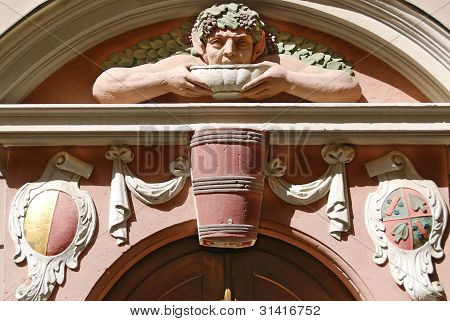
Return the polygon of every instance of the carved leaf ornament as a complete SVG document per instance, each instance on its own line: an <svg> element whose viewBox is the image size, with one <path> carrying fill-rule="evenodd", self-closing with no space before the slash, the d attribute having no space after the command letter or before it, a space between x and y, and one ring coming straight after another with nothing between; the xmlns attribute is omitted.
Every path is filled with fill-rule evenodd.
<svg viewBox="0 0 450 321"><path fill-rule="evenodd" d="M394 151L381 158L367 163L366 167L370 177L378 176L380 182L376 192L369 194L367 199L365 212L368 231L375 245L376 251L374 258L375 263L382 265L388 260L392 276L398 285L402 285L413 300L437 300L442 298L444 291L439 281L430 281L429 274L433 273L434 268L431 258L441 258L443 254L441 242L448 214L448 209L435 183L424 179L417 173L413 165L407 157L400 152Z"/></svg>
<svg viewBox="0 0 450 321"><path fill-rule="evenodd" d="M326 145L322 150L322 156L324 160L329 166L323 175L316 180L310 183L300 185L290 184L281 177L285 174L286 166L279 159L275 159L269 162L266 171L266 176L270 187L277 196L289 204L298 205L306 205L315 202L328 194L327 213L330 220L330 234L339 241L342 237L342 233L347 232L351 227L349 208L348 190L346 183L345 164L352 161L354 157L354 149L348 146L331 144L333 145Z"/></svg>
<svg viewBox="0 0 450 321"><path fill-rule="evenodd" d="M15 246L14 262L19 263L26 260L28 264L28 275L31 279L31 283L20 285L16 291L16 299L21 300L33 301L47 300L57 284L61 285L64 281L65 275L65 266L71 269L77 268L79 256L91 240L93 235L96 223L96 213L93 201L88 193L79 189L78 184L80 177L89 178L93 168L90 164L85 163L65 152L60 152L50 159L40 179L33 183L27 183L19 189L12 202L9 219L9 231Z"/></svg>
<svg viewBox="0 0 450 321"><path fill-rule="evenodd" d="M117 240L117 244L123 244L128 240L127 225L127 221L131 215L131 209L127 193L127 189L140 201L147 205L153 205L165 203L177 195L183 188L187 177L190 177L190 168L188 160L184 158L179 158L172 162L169 167L170 171L175 177L167 182L159 183L147 183L136 177L127 164L134 160L134 156L131 150L125 146L111 146L105 155L106 159L113 161L113 166L111 184L111 191L109 213L109 224L110 234Z"/></svg>
<svg viewBox="0 0 450 321"><path fill-rule="evenodd" d="M132 67L142 65L148 63L155 63L170 56L183 54L188 55L196 55L190 43L189 37L193 26L193 23L187 21L180 24L180 26L172 29L167 33L141 40L131 47L119 52L113 53L104 61L100 64L102 71L115 67ZM320 43L289 33L279 31L275 26L265 26L266 33L272 40L268 45L274 53L291 55L309 65L315 65L326 69L341 70L353 75L353 63L345 59L343 55L334 51L325 44Z"/></svg>

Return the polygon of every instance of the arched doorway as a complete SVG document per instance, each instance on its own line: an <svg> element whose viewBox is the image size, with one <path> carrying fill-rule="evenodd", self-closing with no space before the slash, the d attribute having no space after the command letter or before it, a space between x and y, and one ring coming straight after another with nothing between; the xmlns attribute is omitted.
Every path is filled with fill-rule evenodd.
<svg viewBox="0 0 450 321"><path fill-rule="evenodd" d="M150 254L137 263L121 277L103 299L107 300L223 300L225 289L231 289L231 300L355 300L351 293L339 279L327 268L310 254L282 241L260 235L254 247L240 250L212 249L199 246L196 237L187 238L170 244Z"/></svg>

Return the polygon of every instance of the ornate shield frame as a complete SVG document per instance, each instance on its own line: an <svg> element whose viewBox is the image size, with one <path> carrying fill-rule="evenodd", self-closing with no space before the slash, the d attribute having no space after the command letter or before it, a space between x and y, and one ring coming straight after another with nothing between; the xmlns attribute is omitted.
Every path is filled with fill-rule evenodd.
<svg viewBox="0 0 450 321"><path fill-rule="evenodd" d="M413 300L439 300L443 295L443 288L439 281L431 282L428 274L432 274L434 270L432 258L440 258L444 255L441 243L446 224L448 213L448 208L436 185L433 181L424 179L418 174L410 160L400 152L394 151L385 156L366 164L370 177L377 176L380 182L376 192L369 194L366 202L365 215L365 222L376 249L374 260L376 264L381 265L388 261L392 276L398 285L402 285ZM432 226L428 241L421 247L411 250L402 249L388 239L386 232L386 227L383 222L382 207L384 201L391 193L400 188L406 188L414 190L421 194L431 208Z"/></svg>
<svg viewBox="0 0 450 321"><path fill-rule="evenodd" d="M49 160L41 177L38 181L26 184L19 189L12 202L9 219L9 231L15 246L14 262L19 263L26 259L29 267L28 275L31 279L31 283L27 285L23 284L16 289L16 299L21 300L33 301L38 300L47 300L57 284L61 285L65 277L65 266L74 269L78 266L78 258L92 238L96 224L96 210L92 199L89 194L78 187L78 182L81 176L88 178L92 171L92 166L75 158L66 152L60 152ZM57 191L65 193L72 197L78 210L78 221L76 233L71 243L63 252L53 256L45 256L35 251L25 239L24 222L30 204L35 197L48 191Z"/></svg>

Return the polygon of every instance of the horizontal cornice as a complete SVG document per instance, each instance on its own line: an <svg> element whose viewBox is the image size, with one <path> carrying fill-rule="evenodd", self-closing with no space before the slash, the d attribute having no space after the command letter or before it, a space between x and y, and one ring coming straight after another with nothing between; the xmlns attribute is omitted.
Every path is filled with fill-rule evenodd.
<svg viewBox="0 0 450 321"><path fill-rule="evenodd" d="M31 146L135 144L187 144L189 135L195 130L207 128L239 127L266 130L271 133L270 143L274 145L343 143L358 144L450 144L450 104L439 103L411 104L252 104L221 104L152 104L129 105L0 105L0 144L6 146Z"/></svg>

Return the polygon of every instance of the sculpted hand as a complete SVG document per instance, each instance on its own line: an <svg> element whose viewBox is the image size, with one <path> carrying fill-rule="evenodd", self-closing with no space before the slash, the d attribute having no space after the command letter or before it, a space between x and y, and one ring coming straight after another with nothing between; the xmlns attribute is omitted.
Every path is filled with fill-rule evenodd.
<svg viewBox="0 0 450 321"><path fill-rule="evenodd" d="M264 72L264 73L243 86L243 92L241 92L241 97L251 99L264 99L269 98L278 94L285 91L288 87L288 82L287 77L288 71L283 67L278 64L270 62L265 62L264 64L268 65L269 69Z"/></svg>
<svg viewBox="0 0 450 321"><path fill-rule="evenodd" d="M212 92L207 85L201 81L189 72L188 68L192 64L187 64L183 65L180 65L168 70L165 74L165 78L162 82L168 91L182 96L189 97L211 96Z"/></svg>

